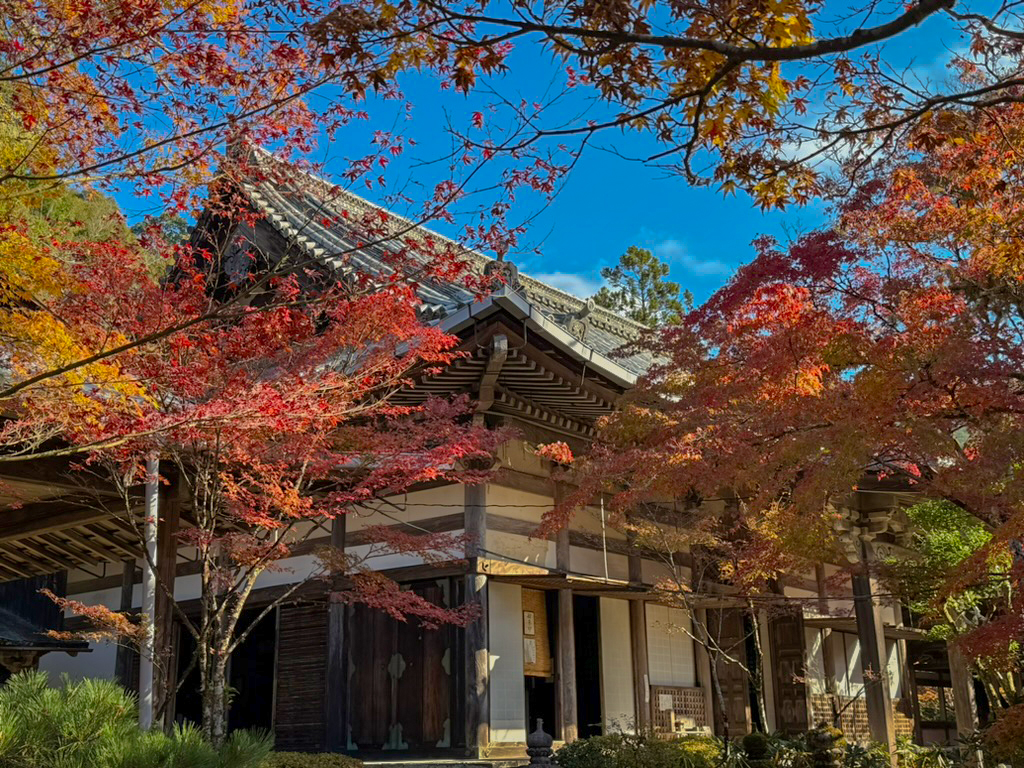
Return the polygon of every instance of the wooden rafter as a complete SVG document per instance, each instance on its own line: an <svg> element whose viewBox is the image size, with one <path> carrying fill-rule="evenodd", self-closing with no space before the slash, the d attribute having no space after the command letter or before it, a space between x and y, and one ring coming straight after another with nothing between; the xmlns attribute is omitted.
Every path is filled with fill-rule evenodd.
<svg viewBox="0 0 1024 768"><path fill-rule="evenodd" d="M0 510L0 542L11 541L28 536L64 529L103 519L110 514L103 510L83 505L83 499L65 499L60 501L50 501L34 503L14 509Z"/></svg>

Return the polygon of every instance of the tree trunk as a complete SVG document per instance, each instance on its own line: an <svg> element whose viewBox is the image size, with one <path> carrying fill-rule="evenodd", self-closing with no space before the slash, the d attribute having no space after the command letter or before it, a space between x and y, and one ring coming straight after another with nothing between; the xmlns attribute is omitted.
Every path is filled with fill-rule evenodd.
<svg viewBox="0 0 1024 768"><path fill-rule="evenodd" d="M201 685L203 709L202 716L202 730L204 736L216 749L223 745L227 734L227 658L225 654L218 653L206 664L206 675L201 675Z"/></svg>
<svg viewBox="0 0 1024 768"><path fill-rule="evenodd" d="M704 647L709 659L709 669L711 686L714 693L712 698L716 701L723 728L723 739L727 754L729 749L729 722L728 711L721 686L718 671L718 662L721 654L720 647L717 641L712 648L711 634L706 617L699 619L697 610L687 609L691 617L692 626L699 631L695 639ZM713 713L708 712L709 716L713 717Z"/></svg>
<svg viewBox="0 0 1024 768"><path fill-rule="evenodd" d="M710 667L713 687L718 704L723 730L722 737L727 753L730 745L730 734L728 710L723 694L718 673L718 652L711 654L711 663Z"/></svg>
<svg viewBox="0 0 1024 768"><path fill-rule="evenodd" d="M765 695L764 676L764 656L762 647L758 617L752 601L748 601L748 611L751 623L755 650L754 666L750 673L751 684L754 688L756 701L762 729L766 734L769 730Z"/></svg>

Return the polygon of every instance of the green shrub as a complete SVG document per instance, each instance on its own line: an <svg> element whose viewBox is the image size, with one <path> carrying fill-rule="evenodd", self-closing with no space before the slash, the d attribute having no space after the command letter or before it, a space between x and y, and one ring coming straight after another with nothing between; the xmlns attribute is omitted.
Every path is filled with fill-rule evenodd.
<svg viewBox="0 0 1024 768"><path fill-rule="evenodd" d="M646 734L630 734L616 733L578 740L559 749L556 753L556 760L559 768L680 768L682 754L676 743Z"/></svg>
<svg viewBox="0 0 1024 768"><path fill-rule="evenodd" d="M721 741L713 737L707 736L687 736L671 742L680 756L680 765L684 768L713 768L718 765L723 749Z"/></svg>
<svg viewBox="0 0 1024 768"><path fill-rule="evenodd" d="M748 734L731 746L727 754L721 740L708 736L691 736L668 740L645 734L637 735L616 733L579 740L563 747L555 753L559 768L749 768L753 766L773 768L813 768L814 762L806 734L790 737L779 734ZM958 750L934 746L924 747L902 742L897 753L899 768L967 768ZM861 745L844 741L840 732L830 728L838 738L833 742L839 768L891 768L887 747L881 744ZM311 763L274 765L267 768L321 768ZM1024 768L1024 760L1018 762L1009 761L1011 768ZM765 756L751 760L751 754ZM987 760L994 756L990 749Z"/></svg>
<svg viewBox="0 0 1024 768"><path fill-rule="evenodd" d="M0 690L0 765L4 768L259 768L270 751L273 742L268 734L239 732L232 734L220 751L205 742L196 728L189 726L177 728L170 736L158 731L140 732L138 726L135 700L113 681L85 680L73 683L64 678L60 687L49 688L46 673L30 672L13 676Z"/></svg>
<svg viewBox="0 0 1024 768"><path fill-rule="evenodd" d="M274 752L270 754L263 764L262 768L362 768L363 763L359 759L337 754L327 753Z"/></svg>
<svg viewBox="0 0 1024 768"><path fill-rule="evenodd" d="M934 744L926 746L921 746L905 740L898 743L897 752L899 768L956 768L965 764L958 748L953 746ZM995 764L994 756L990 754L985 756L984 762Z"/></svg>
<svg viewBox="0 0 1024 768"><path fill-rule="evenodd" d="M887 747L883 744L874 743L866 747L858 744L846 743L840 757L840 762L843 768L890 768L891 762Z"/></svg>
<svg viewBox="0 0 1024 768"><path fill-rule="evenodd" d="M559 768L717 768L722 750L721 742L711 737L695 736L669 740L647 734L626 734L616 733L579 740L563 747L557 751L556 758Z"/></svg>

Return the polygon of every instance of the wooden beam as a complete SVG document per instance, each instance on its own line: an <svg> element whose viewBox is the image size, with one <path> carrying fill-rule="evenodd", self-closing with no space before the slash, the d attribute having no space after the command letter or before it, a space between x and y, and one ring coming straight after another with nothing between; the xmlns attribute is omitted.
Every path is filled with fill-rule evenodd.
<svg viewBox="0 0 1024 768"><path fill-rule="evenodd" d="M53 566L37 559L26 554L23 548L20 547L18 543L13 543L5 548L7 562L15 560L19 561L24 564L19 569L20 576L39 575L53 572Z"/></svg>
<svg viewBox="0 0 1024 768"><path fill-rule="evenodd" d="M347 657L345 643L345 625L347 604L332 599L328 606L328 623L325 710L325 730L326 752L340 752L349 748L349 727L348 704L349 693ZM331 526L330 547L340 553L344 553L346 546L346 515L335 516Z"/></svg>
<svg viewBox="0 0 1024 768"><path fill-rule="evenodd" d="M528 344L521 334L508 325L499 322L494 325L495 332L501 332L507 336L510 348L516 349L518 354L565 380L574 383L579 389L595 396L607 403L614 405L621 396L621 391L599 383L592 379L584 378L585 368L577 361L560 361L536 347Z"/></svg>
<svg viewBox="0 0 1024 768"><path fill-rule="evenodd" d="M134 548L124 543L116 536L97 525L86 525L79 529L75 528L63 530L62 534L79 543L83 546L91 546L101 553L100 561L112 561L116 558L131 558L141 555L142 549L141 544ZM110 551L105 552L102 548L95 547L97 542L108 547ZM84 534L89 533L94 540L91 544Z"/></svg>
<svg viewBox="0 0 1024 768"><path fill-rule="evenodd" d="M0 547L0 555L5 555L4 557L0 557L0 574L6 579L12 580L21 578L28 574L23 573L10 565L8 563L6 556L6 550L2 547Z"/></svg>
<svg viewBox="0 0 1024 768"><path fill-rule="evenodd" d="M86 486L90 493L108 496L120 496L113 484L100 481L94 477L89 477L87 484L80 481L82 474L72 469L70 463L76 459L61 457L51 458L29 458L0 462L0 484L4 481L41 486L57 490L57 495L62 495L68 492L80 494Z"/></svg>
<svg viewBox="0 0 1024 768"><path fill-rule="evenodd" d="M717 716L712 675L712 663L711 656L705 643L694 641L694 648L698 683L704 695L704 702L706 722L713 725L716 721ZM698 609L694 618L705 631L696 636L708 638L709 621L707 609Z"/></svg>
<svg viewBox="0 0 1024 768"><path fill-rule="evenodd" d="M50 572L62 571L75 566L77 561L72 562L62 559L54 557L45 547L41 546L39 542L32 538L27 537L17 541L17 547L22 550L34 556L38 561L43 563L50 567Z"/></svg>
<svg viewBox="0 0 1024 768"><path fill-rule="evenodd" d="M47 548L62 553L72 562L76 564L83 564L92 562L95 558L93 553L76 547L73 543L60 540L58 531L47 534L42 534L38 538Z"/></svg>
<svg viewBox="0 0 1024 768"><path fill-rule="evenodd" d="M106 511L81 506L73 500L66 500L59 502L41 502L25 505L16 509L0 510L0 542L17 540L26 536L55 531L104 519L111 515Z"/></svg>
<svg viewBox="0 0 1024 768"><path fill-rule="evenodd" d="M578 738L578 720L577 701L573 593L571 589L559 589L558 594L558 629L557 633L558 651L558 693L561 733L562 740L569 744Z"/></svg>
<svg viewBox="0 0 1024 768"><path fill-rule="evenodd" d="M59 536L68 540L68 544L83 554L81 558L84 562L103 562L109 559L110 555L94 542L88 540L80 533L78 529L66 529L59 532L56 532L46 535L55 539Z"/></svg>

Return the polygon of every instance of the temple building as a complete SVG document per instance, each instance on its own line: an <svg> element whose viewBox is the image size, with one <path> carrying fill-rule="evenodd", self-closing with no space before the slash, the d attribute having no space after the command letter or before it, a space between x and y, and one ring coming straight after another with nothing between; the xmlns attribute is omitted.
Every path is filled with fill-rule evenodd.
<svg viewBox="0 0 1024 768"><path fill-rule="evenodd" d="M410 532L466 533L466 559L440 564L396 553L372 558L373 566L435 604L455 605L472 598L483 612L469 627L426 629L363 606L330 599L337 585L313 580L265 617L231 658L230 685L237 691L230 715L231 727L265 727L275 732L277 749L345 752L386 762L417 758L520 759L537 719L560 741L620 730L652 729L660 733L723 732L723 708L733 736L754 728L795 732L838 719L850 739L944 741L955 735L953 684L943 650L927 643L899 606L877 596L878 584L866 576L847 578L837 590L831 577L849 563L824 564L816 572L789 575L778 585L779 607L752 613L723 594L694 608L749 665L756 664L754 632L763 656L765 714L760 713L746 669L719 660L723 707L714 699L709 655L693 636L688 612L661 603L653 586L668 575L664 561L631 545L596 506L579 511L569 527L548 539L534 535L542 516L566 489L552 479L552 464L536 455L534 445L561 440L578 450L594 437L596 420L612 411L651 361L615 353L642 330L634 322L519 273L513 263L468 253L474 271L501 276L501 285L483 299L459 285L422 285L423 316L458 338L464 355L442 371L424 375L400 397L412 404L431 394L467 393L483 424L514 427L516 434L498 453L492 479L483 485L433 484L388 500L368 512L311 525L282 570L262 575L247 608L255 612L311 570L315 548L328 545L356 554L373 553L375 527L388 524ZM0 511L0 579L10 582L58 573L62 593L84 603L139 611L142 563L135 533L81 501L49 463L0 465L1 479L27 495ZM256 248L262 256L295 248L317 259L353 246L343 220L375 210L369 202L298 170L275 167L237 185L258 217L253 223L202 221L240 260ZM898 552L905 531L900 511L913 497L880 481L864 483L843 508L841 523L851 562ZM0 665L37 666L53 675L112 677L134 686L138 661L112 644L32 646L29 662L6 651L13 632L33 618L17 619L0 607ZM198 575L187 548L176 546L175 530L188 524L189 509L169 490L162 493L159 564L183 610L198 610ZM192 643L167 607L157 602L157 628L171 649L169 688L185 673ZM200 707L195 682L184 681L168 707L175 719L197 719ZM391 223L443 243L445 238L388 213ZM373 248L359 257L361 268L375 269ZM260 152L259 165L278 162Z"/></svg>

